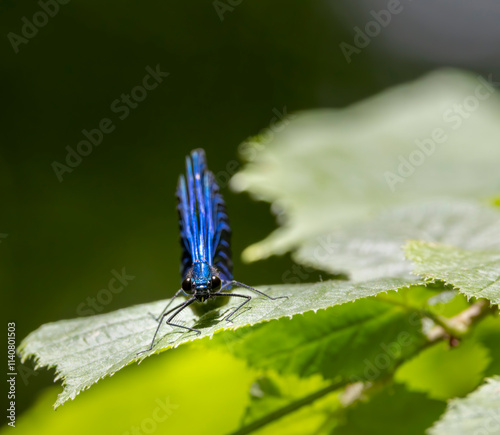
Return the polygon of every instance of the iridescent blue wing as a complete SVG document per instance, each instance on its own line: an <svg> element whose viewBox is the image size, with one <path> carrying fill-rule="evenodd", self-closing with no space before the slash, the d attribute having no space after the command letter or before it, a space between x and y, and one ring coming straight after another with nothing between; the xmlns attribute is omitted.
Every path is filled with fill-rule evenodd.
<svg viewBox="0 0 500 435"><path fill-rule="evenodd" d="M212 265L218 269L222 280L230 281L233 279L232 270L231 248L230 245L231 231L224 201L220 192L214 176L212 172L207 171L204 181L204 185L207 213L208 231L207 231L210 248L210 255L212 259Z"/></svg>
<svg viewBox="0 0 500 435"><path fill-rule="evenodd" d="M213 174L207 168L205 153L201 148L193 151L186 159L186 177L180 176L177 189L178 207L182 252L181 274L183 278L194 262L203 261L218 268L222 280L232 280L232 266L230 244L231 233L224 202Z"/></svg>

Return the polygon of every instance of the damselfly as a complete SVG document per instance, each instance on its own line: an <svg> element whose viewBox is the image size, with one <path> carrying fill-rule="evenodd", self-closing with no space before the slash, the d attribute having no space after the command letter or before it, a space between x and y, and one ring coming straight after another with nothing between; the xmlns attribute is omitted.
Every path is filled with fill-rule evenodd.
<svg viewBox="0 0 500 435"><path fill-rule="evenodd" d="M147 353L152 349L163 320L167 317L166 324L201 334L200 330L172 322L176 316L188 306L194 307L201 303L205 306L205 311L222 305L222 298L233 297L246 299L228 314L224 320L231 322L231 317L253 298L248 295L227 292L234 286L243 287L273 300L287 297L272 297L259 290L237 281L233 280L230 242L231 232L224 202L213 174L207 167L205 154L202 149L195 149L186 158L186 176L180 175L176 193L178 200L177 208L179 215L180 235L182 251L181 270L182 281L181 287L174 295L160 315L156 318L158 325ZM189 298L171 309L168 308L181 293Z"/></svg>

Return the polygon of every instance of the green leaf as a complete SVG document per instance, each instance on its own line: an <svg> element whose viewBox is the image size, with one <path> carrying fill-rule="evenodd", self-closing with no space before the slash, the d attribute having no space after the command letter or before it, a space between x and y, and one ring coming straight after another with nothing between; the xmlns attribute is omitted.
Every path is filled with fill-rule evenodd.
<svg viewBox="0 0 500 435"><path fill-rule="evenodd" d="M334 412L341 407L338 392L320 376L316 375L310 378L302 378L292 375L280 376L273 372L268 372L256 380L251 389L251 399L241 426L234 434L255 433L260 435L281 433L302 435L308 433L326 433L327 429L332 429L337 422ZM323 393L329 386L333 390L317 398L318 393Z"/></svg>
<svg viewBox="0 0 500 435"><path fill-rule="evenodd" d="M466 297L455 290L447 290L429 299L428 302L427 309L434 314L448 318L454 317L469 307Z"/></svg>
<svg viewBox="0 0 500 435"><path fill-rule="evenodd" d="M500 303L500 251L490 251L464 250L457 247L419 241L409 241L405 246L406 256L416 264L412 272L429 280L439 280L452 285L468 297L485 298L496 304Z"/></svg>
<svg viewBox="0 0 500 435"><path fill-rule="evenodd" d="M471 435L496 434L500 432L500 418L499 414L500 406L500 377L496 377L487 379L485 384L469 395L465 398L452 400L449 404L445 413L441 418L428 432L431 435Z"/></svg>
<svg viewBox="0 0 500 435"><path fill-rule="evenodd" d="M62 378L64 389L58 398L55 408L104 377L111 375L132 362L144 359L147 355L137 356L137 353L148 348L157 325L151 314L160 314L167 301L159 301L152 303L135 306L102 315L61 321L44 325L30 334L20 345L19 351L23 360L34 355L38 366L56 367L57 379ZM355 284L343 281L326 281L321 283L265 287L261 289L272 296L289 296L289 299L270 300L263 297L254 297L238 315L234 317L234 324L222 321L239 302L232 299L229 305L212 311L200 318L196 317L190 310L184 310L178 317L179 321L203 331L200 335L165 326L160 330L159 337L151 353L158 353L181 344L206 337L212 337L215 333L240 328L271 320L319 310L409 285L410 281L402 279L386 279Z"/></svg>
<svg viewBox="0 0 500 435"><path fill-rule="evenodd" d="M427 393L430 398L444 400L458 396L462 396L473 390L482 381L484 373L490 362L489 351L485 347L478 343L470 341L465 341L455 348L450 348L447 343L441 342L423 351L419 355L403 364L395 374L395 380L405 384L408 390Z"/></svg>
<svg viewBox="0 0 500 435"><path fill-rule="evenodd" d="M427 341L421 333L422 327L418 311L395 304L390 300L382 300L370 298L357 300L353 303L332 307L316 313L310 312L292 319L284 318L234 334L215 337L215 342L226 346L233 354L246 360L252 367L277 370L280 374L296 374L306 377L319 373L324 377L346 382L355 382L361 380L372 381L395 369L398 363L413 354Z"/></svg>
<svg viewBox="0 0 500 435"><path fill-rule="evenodd" d="M289 375L283 376L273 371L268 371L255 380L251 388L250 393L251 401L243 419L243 423L247 424L260 418L294 401L326 387L329 383L323 379L319 374L308 378L304 378L293 375Z"/></svg>
<svg viewBox="0 0 500 435"><path fill-rule="evenodd" d="M472 203L448 201L427 203L390 209L371 220L347 226L341 230L311 239L299 248L294 257L297 262L334 273L345 272L354 280L365 280L388 276L409 277L412 265L404 258L402 247L409 238L452 245L468 249L500 250L500 213L495 209Z"/></svg>
<svg viewBox="0 0 500 435"><path fill-rule="evenodd" d="M440 282L428 283L424 286L420 285L414 285L410 287L402 289L397 292L391 292L384 294L380 294L375 299L387 302L410 309L421 310L428 309L431 304L434 304L436 299L440 299L440 296L448 292L447 286ZM467 303L465 309L468 305Z"/></svg>
<svg viewBox="0 0 500 435"><path fill-rule="evenodd" d="M234 190L250 192L256 199L270 201L283 226L263 241L244 250L244 259L252 261L288 251L310 239L371 216L391 206L445 198L471 199L492 197L500 192L500 179L498 175L500 124L500 98L492 88L472 74L449 70L432 73L412 83L396 87L346 109L329 109L304 112L273 126L273 137L255 137L240 147L241 155L251 162L231 180ZM454 108L465 99L474 95L479 88L487 96L467 118L459 116Z"/></svg>
<svg viewBox="0 0 500 435"><path fill-rule="evenodd" d="M445 408L445 402L429 399L426 395L407 391L403 386L389 384L386 388L370 397L366 401L347 408L345 414L345 423L332 432L332 435L373 435L377 434L392 435L421 435L439 416Z"/></svg>

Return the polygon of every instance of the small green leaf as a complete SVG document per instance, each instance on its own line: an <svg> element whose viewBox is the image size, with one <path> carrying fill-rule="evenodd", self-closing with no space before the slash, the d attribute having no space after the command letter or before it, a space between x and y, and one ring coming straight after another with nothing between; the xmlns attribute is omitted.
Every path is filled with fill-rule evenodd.
<svg viewBox="0 0 500 435"><path fill-rule="evenodd" d="M449 291L444 283L440 282L428 283L424 286L420 285L414 285L410 287L402 289L397 292L391 292L376 296L376 299L404 307L408 309L421 310L429 308L429 303ZM469 305L467 304L465 308Z"/></svg>
<svg viewBox="0 0 500 435"><path fill-rule="evenodd" d="M447 343L441 342L421 352L414 358L408 361L399 368L395 375L395 380L405 384L408 390L427 393L430 398L442 400L465 395L477 387L483 378L484 371L490 362L489 351L479 343L465 341L455 348L450 348Z"/></svg>
<svg viewBox="0 0 500 435"><path fill-rule="evenodd" d="M334 414L336 410L340 408L339 391L332 391L319 398L315 398L315 393L320 392L329 386L330 384L317 375L310 378L302 378L292 375L280 376L273 372L268 372L256 380L251 390L251 400L240 428L235 434L249 433L263 435L281 433L289 435L296 435L320 433L327 433L327 429L332 429L337 422ZM284 414L279 419L277 415L280 411ZM299 402L295 410L290 409ZM256 432L255 425L259 427ZM308 402L307 398L312 398ZM266 423L261 425L259 422Z"/></svg>
<svg viewBox="0 0 500 435"><path fill-rule="evenodd" d="M496 377L487 379L485 384L466 397L461 399L455 399L450 402L445 413L440 419L428 432L431 435L469 435L498 434L500 431L500 418L499 414L500 406L500 377Z"/></svg>
<svg viewBox="0 0 500 435"><path fill-rule="evenodd" d="M367 100L344 109L332 109L303 112L274 126L271 141L268 136L252 139L240 147L241 155L250 162L232 179L232 187L239 191L248 191L256 198L270 202L283 225L263 241L251 246L244 251L244 260L253 261L293 249L310 239L379 213L388 207L445 198L475 199L492 197L500 192L500 179L498 175L500 124L500 99L493 87L474 75L458 71L445 70L432 73L409 84L395 87ZM459 116L454 110L457 104L474 95L478 88L488 95L468 119Z"/></svg>
<svg viewBox="0 0 500 435"><path fill-rule="evenodd" d="M291 402L306 396L329 385L320 375L315 375L309 378L302 378L295 375L290 375L282 376L273 371L268 371L257 379L253 384L250 391L251 402L244 416L243 423L247 424L260 418L271 412L283 407Z"/></svg>
<svg viewBox="0 0 500 435"><path fill-rule="evenodd" d="M421 435L439 416L445 408L445 402L429 399L425 394L407 391L402 385L389 384L386 388L370 397L366 401L347 408L345 414L345 423L332 432L332 435L372 435L376 434L393 435Z"/></svg>
<svg viewBox="0 0 500 435"><path fill-rule="evenodd" d="M35 357L38 366L55 367L58 374L57 379L63 378L64 391L59 395L55 408L104 377L111 375L133 362L143 360L147 355L138 356L137 353L148 348L157 325L151 313L156 315L161 312L167 301L158 302L135 306L102 315L61 321L44 325L30 334L21 344L19 352L23 360L31 356ZM322 283L264 287L261 289L272 296L288 296L288 299L270 300L263 297L254 297L237 316L233 317L234 324L222 321L239 302L233 299L228 306L214 310L198 318L189 310L185 310L175 319L201 330L201 335L166 326L161 328L157 341L151 353L158 353L181 344L206 337L212 337L215 333L244 327L272 320L327 308L409 285L412 281L401 279L386 279L356 284L343 281L326 281Z"/></svg>
<svg viewBox="0 0 500 435"><path fill-rule="evenodd" d="M457 247L419 241L410 241L405 246L406 256L415 263L413 273L430 280L440 280L452 285L468 297L485 298L496 304L500 303L500 251L463 250Z"/></svg>
<svg viewBox="0 0 500 435"><path fill-rule="evenodd" d="M390 209L373 219L368 221L347 226L341 230L316 238L312 238L298 249L294 257L297 262L334 273L347 272L352 280L361 280L374 279L385 276L406 277L410 275L411 265L404 257L401 248L408 239L415 239L452 245L467 249L500 250L500 213L495 209L486 207L473 203L447 201L427 203Z"/></svg>
<svg viewBox="0 0 500 435"><path fill-rule="evenodd" d="M448 318L454 317L469 307L469 304L465 296L456 290L447 290L429 299L427 309L434 314Z"/></svg>

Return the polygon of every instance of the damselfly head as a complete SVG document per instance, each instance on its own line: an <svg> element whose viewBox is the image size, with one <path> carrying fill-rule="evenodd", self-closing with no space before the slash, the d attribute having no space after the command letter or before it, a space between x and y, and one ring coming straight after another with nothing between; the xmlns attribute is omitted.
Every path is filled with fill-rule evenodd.
<svg viewBox="0 0 500 435"><path fill-rule="evenodd" d="M182 283L182 289L186 294L195 296L197 300L202 302L209 298L211 293L218 291L220 288L222 283L217 271L215 268L204 262L200 262L194 264L190 269Z"/></svg>

